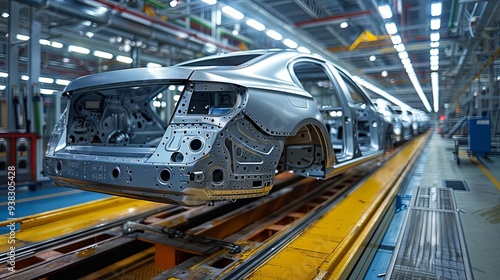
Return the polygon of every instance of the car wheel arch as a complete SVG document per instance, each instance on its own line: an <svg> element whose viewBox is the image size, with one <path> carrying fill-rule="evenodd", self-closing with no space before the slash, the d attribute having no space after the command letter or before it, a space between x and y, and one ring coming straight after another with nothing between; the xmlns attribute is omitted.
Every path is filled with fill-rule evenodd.
<svg viewBox="0 0 500 280"><path fill-rule="evenodd" d="M335 155L333 148L330 144L329 136L323 123L315 119L306 119L297 124L290 135L285 140L282 154L282 158L280 162L280 167L284 170L292 170L296 171L300 170L305 173L311 174L312 173L317 174L318 170L312 166L317 166L321 165L321 170L326 174L328 169L332 167L336 161ZM307 154L297 155L295 157L310 158L314 161L312 165L308 167L310 171L305 170L308 168L301 168L296 164L290 164L290 156L295 151L299 151ZM294 151L289 150L293 147Z"/></svg>

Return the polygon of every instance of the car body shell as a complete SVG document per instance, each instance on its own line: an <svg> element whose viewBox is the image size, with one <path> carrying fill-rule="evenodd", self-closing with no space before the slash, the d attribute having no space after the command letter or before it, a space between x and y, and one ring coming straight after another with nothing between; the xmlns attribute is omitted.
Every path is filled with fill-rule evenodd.
<svg viewBox="0 0 500 280"><path fill-rule="evenodd" d="M377 109L384 117L386 121L391 125L392 133L392 138L395 144L404 141L403 126L400 115L395 112L392 107L392 104L388 101L379 97L378 99L375 99L374 103Z"/></svg>
<svg viewBox="0 0 500 280"><path fill-rule="evenodd" d="M44 173L60 185L142 199L185 205L198 205L218 200L248 198L266 195L272 188L276 171L290 171L300 175L323 179L328 178L354 164L382 154L389 136L389 125L361 89L353 82L348 73L329 61L317 56L282 50L265 50L233 53L197 59L173 67L128 69L85 76L75 80L66 87L63 94L69 98L68 106L52 133L44 160Z"/></svg>

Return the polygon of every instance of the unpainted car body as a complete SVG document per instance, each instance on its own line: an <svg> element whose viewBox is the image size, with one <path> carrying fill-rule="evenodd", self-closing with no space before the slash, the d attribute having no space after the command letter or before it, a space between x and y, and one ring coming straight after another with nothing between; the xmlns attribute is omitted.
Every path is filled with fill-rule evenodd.
<svg viewBox="0 0 500 280"><path fill-rule="evenodd" d="M410 108L397 106L393 106L392 108L397 115L400 120L401 120L402 126L402 131L403 140L407 140L411 139L414 135L414 123L413 116L411 112Z"/></svg>
<svg viewBox="0 0 500 280"><path fill-rule="evenodd" d="M142 199L186 205L197 205L219 200L265 196L272 188L276 171L292 171L299 175L325 179L354 163L382 154L388 133L388 125L361 89L355 84L347 73L332 63L316 56L283 50L265 50L232 53L193 60L173 67L132 69L101 73L76 79L67 86L63 94L69 98L68 106L51 136L44 161L44 172L60 185Z"/></svg>
<svg viewBox="0 0 500 280"><path fill-rule="evenodd" d="M392 132L392 138L395 144L404 141L403 130L403 125L399 114L394 111L390 102L381 98L379 98L374 101L374 103L377 109L384 117L386 121L391 124Z"/></svg>
<svg viewBox="0 0 500 280"><path fill-rule="evenodd" d="M431 125L430 122L430 116L421 110L415 109L411 111L413 111L413 114L415 118L418 123L418 134L419 134L423 133L429 129Z"/></svg>

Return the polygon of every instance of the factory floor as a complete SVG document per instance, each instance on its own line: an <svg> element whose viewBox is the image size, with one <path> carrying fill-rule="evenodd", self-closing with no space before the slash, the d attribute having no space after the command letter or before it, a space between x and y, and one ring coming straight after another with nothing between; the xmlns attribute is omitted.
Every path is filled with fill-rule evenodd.
<svg viewBox="0 0 500 280"><path fill-rule="evenodd" d="M452 152L454 145L453 140L445 138L435 132L433 132L418 161L412 176L406 188L401 195L401 208L395 214L372 263L364 279L382 279L388 270L394 250L398 245L398 237L405 222L405 216L408 212L405 206L409 205L415 188L420 187L445 187L445 181L462 181L469 190L453 190L466 249L464 255L470 262L470 269L475 280L499 279L500 269L499 263L500 257L500 154L488 154L487 158L481 157L469 157L466 151L468 147L459 147L460 164L455 160Z"/></svg>
<svg viewBox="0 0 500 280"><path fill-rule="evenodd" d="M15 196L15 217L9 216L9 212L7 209L7 188L0 188L0 217L0 221L5 221L11 218L19 218L37 214L53 210L71 206L96 200L107 197L109 197L109 195L69 188L55 186L49 181L45 181L34 185L29 186L20 184L16 187ZM8 231L8 227L2 227L0 230L0 234Z"/></svg>

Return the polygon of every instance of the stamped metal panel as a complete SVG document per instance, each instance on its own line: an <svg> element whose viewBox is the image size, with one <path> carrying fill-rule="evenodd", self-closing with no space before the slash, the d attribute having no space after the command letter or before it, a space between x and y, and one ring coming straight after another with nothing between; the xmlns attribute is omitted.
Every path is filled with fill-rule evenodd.
<svg viewBox="0 0 500 280"><path fill-rule="evenodd" d="M452 189L435 187L417 187L414 192L411 204L399 239L389 267L386 279L473 279L460 219Z"/></svg>

